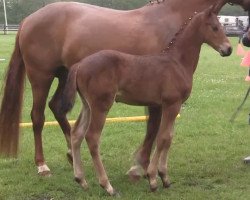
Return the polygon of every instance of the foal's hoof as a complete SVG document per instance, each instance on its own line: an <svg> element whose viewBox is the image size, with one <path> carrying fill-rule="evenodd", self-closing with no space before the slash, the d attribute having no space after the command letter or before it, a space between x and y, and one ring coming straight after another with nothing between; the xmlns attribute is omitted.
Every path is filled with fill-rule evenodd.
<svg viewBox="0 0 250 200"><path fill-rule="evenodd" d="M72 155L68 152L66 155L69 163L73 166L73 159Z"/></svg>
<svg viewBox="0 0 250 200"><path fill-rule="evenodd" d="M50 171L42 171L44 172L39 172L38 175L44 177L51 177L52 175Z"/></svg>
<svg viewBox="0 0 250 200"><path fill-rule="evenodd" d="M152 192L156 192L158 188L158 186L156 185L154 186L150 186L150 191Z"/></svg>
<svg viewBox="0 0 250 200"><path fill-rule="evenodd" d="M81 180L80 178L75 177L74 180L81 186L84 191L85 189L85 191L89 189L87 182L85 180Z"/></svg>
<svg viewBox="0 0 250 200"><path fill-rule="evenodd" d="M109 195L113 197L120 198L121 196L119 192L114 189L112 193L109 193Z"/></svg>
<svg viewBox="0 0 250 200"><path fill-rule="evenodd" d="M169 180L165 174L159 171L158 170L158 175L159 175L161 179L163 184L163 188L169 188L171 184Z"/></svg>
<svg viewBox="0 0 250 200"><path fill-rule="evenodd" d="M52 176L51 172L47 165L45 164L37 167L38 169L38 175L42 176L43 177L48 177Z"/></svg>
<svg viewBox="0 0 250 200"><path fill-rule="evenodd" d="M167 188L166 189L170 187L171 185L172 184L168 181L164 182L163 183L163 188Z"/></svg>
<svg viewBox="0 0 250 200"><path fill-rule="evenodd" d="M134 183L138 182L140 180L141 176L136 174L131 173L127 173L128 176L130 181Z"/></svg>

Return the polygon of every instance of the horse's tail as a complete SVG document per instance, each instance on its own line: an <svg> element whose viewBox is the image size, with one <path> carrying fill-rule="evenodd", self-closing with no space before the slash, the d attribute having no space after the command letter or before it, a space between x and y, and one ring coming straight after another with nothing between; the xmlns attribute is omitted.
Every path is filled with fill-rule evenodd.
<svg viewBox="0 0 250 200"><path fill-rule="evenodd" d="M22 24L21 24L16 37L15 46L14 50L7 69L5 76L5 82L2 89L3 91L1 106L0 111L0 155L11 157L12 156L16 157L18 153L19 139L19 124L21 116L23 97L24 84L25 74L25 68L19 44L19 35L21 30Z"/></svg>
<svg viewBox="0 0 250 200"><path fill-rule="evenodd" d="M60 106L60 110L62 114L66 114L72 109L75 102L76 95L77 91L77 86L76 81L77 71L79 67L79 66L77 63L70 68L66 84L61 100Z"/></svg>

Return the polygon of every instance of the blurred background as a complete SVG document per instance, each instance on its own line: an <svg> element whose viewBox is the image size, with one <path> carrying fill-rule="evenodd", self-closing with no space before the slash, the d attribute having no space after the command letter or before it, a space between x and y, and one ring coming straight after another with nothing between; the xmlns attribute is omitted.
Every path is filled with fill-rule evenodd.
<svg viewBox="0 0 250 200"><path fill-rule="evenodd" d="M48 4L56 2L63 1L64 0L0 0L0 33L6 34L10 31L17 31L18 25L25 17L34 12L40 8L45 6ZM224 6L220 14L219 19L223 26L225 31L228 36L237 36L242 35L248 24L248 20L247 13L243 11L240 7L236 6L231 6L228 4ZM125 10L134 9L142 6L149 2L149 0L77 0L77 2L87 3L110 8Z"/></svg>
<svg viewBox="0 0 250 200"><path fill-rule="evenodd" d="M33 12L46 5L50 3L57 2L61 1L59 0L5 0L7 15L9 25L10 24L16 24L20 23L21 20ZM140 7L150 1L148 0L75 0L78 2L88 3L111 8L126 10ZM223 15L235 16L239 16L246 15L246 14L240 7L234 6L226 5L222 10L220 14ZM5 20L4 19L4 8L3 4L4 0L0 0L0 24L4 24Z"/></svg>

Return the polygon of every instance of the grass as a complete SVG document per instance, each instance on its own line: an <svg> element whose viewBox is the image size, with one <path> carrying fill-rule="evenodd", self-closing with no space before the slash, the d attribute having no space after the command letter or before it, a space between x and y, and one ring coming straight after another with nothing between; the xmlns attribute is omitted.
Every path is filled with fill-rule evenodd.
<svg viewBox="0 0 250 200"><path fill-rule="evenodd" d="M201 199L249 199L250 187L250 166L242 163L244 156L250 155L249 143L250 134L248 122L248 116L250 105L249 98L233 124L229 122L230 117L242 100L249 86L244 80L247 73L247 69L239 66L241 59L234 54L227 58L222 58L210 48L204 45L200 58L200 62L194 77L193 88L191 96L181 111L181 117L176 122L175 135L169 157L169 174L173 185L168 191L161 188L155 193L149 193L148 182L143 180L136 184L131 184L125 174L133 162L132 155L144 137L145 123L107 123L103 132L101 149L103 160L113 186L121 192L121 199ZM83 191L73 180L73 174L71 166L66 162L66 145L60 129L56 126L44 127L43 141L45 154L47 162L53 173L53 177L47 178L39 177L36 173L36 169L33 158L34 152L33 133L31 128L22 128L22 139L19 159L0 159L0 200L42 200L53 199L60 200L97 199L110 199L99 186L94 172L93 166L85 143L82 150L87 180L90 186L89 191ZM13 48L15 35L0 35L0 58L5 58L6 62L0 61L0 75L4 73ZM144 115L144 108L116 104L112 109L109 115L111 117ZM23 116L23 122L30 122L29 115L32 103L30 86L27 80ZM75 119L80 108L80 103L78 103L68 118ZM52 113L47 108L46 113L46 121L54 120ZM237 38L230 39L235 48L237 44ZM50 98L56 85L55 81L50 94Z"/></svg>

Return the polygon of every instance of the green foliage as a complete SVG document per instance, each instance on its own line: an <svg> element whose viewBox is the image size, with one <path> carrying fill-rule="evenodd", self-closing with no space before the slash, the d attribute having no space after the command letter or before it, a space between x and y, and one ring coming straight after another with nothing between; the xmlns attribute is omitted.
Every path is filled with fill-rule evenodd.
<svg viewBox="0 0 250 200"><path fill-rule="evenodd" d="M232 6L228 4L226 4L222 9L220 13L220 15L227 15L236 16L240 16L247 15L247 11L246 13L240 6Z"/></svg>
<svg viewBox="0 0 250 200"><path fill-rule="evenodd" d="M11 24L15 24L20 23L20 21L30 14L42 7L50 3L56 2L63 1L63 0L6 0L6 6L8 18L8 23ZM81 2L86 3L97 5L105 7L111 7L113 8L126 10L136 8L141 6L145 4L149 0L135 0L137 1L129 0L77 0L77 2ZM0 24L4 22L3 3L4 2L0 1ZM71 1L69 0L64 0L66 1Z"/></svg>
<svg viewBox="0 0 250 200"><path fill-rule="evenodd" d="M164 190L159 183L159 191L150 194L147 180L141 180L136 184L131 184L125 174L133 162L132 157L133 153L139 145L144 137L145 123L110 123L106 124L102 135L101 150L103 161L112 184L121 194L121 199L168 200L185 199L185 200L204 199L215 200L219 199L236 200L249 200L250 188L250 166L243 164L242 159L250 154L249 143L250 134L248 122L248 116L250 105L249 98L233 124L229 122L230 117L242 100L250 84L244 82L244 78L247 74L247 68L240 67L241 58L236 56L234 51L232 57L222 58L211 48L204 45L202 49L199 65L194 77L192 94L188 101L183 107L180 118L176 121L175 134L169 157L169 168L170 178L173 184L170 189ZM46 200L53 199L57 200L104 199L110 199L99 185L94 171L93 166L86 143L83 144L82 153L87 180L90 186L89 191L83 191L73 180L73 171L66 159L66 143L59 127L48 126L44 128L43 136L44 148L47 162L53 173L51 178L38 177L33 159L34 155L34 142L32 128L23 128L20 155L18 159L10 160L0 159L0 200ZM11 54L14 44L15 35L0 35L0 58L5 58L6 62L0 61L0 85L3 81L3 75ZM126 106L122 104L115 104L109 115L113 117L143 115L143 108L139 107ZM30 85L26 83L25 99L23 113L23 121L30 122L30 113L32 102ZM78 116L81 105L78 100L69 118L74 119ZM53 114L47 108L46 113L46 121L54 120ZM232 38L233 47L237 46L237 38ZM49 96L50 99L56 85L56 81Z"/></svg>

